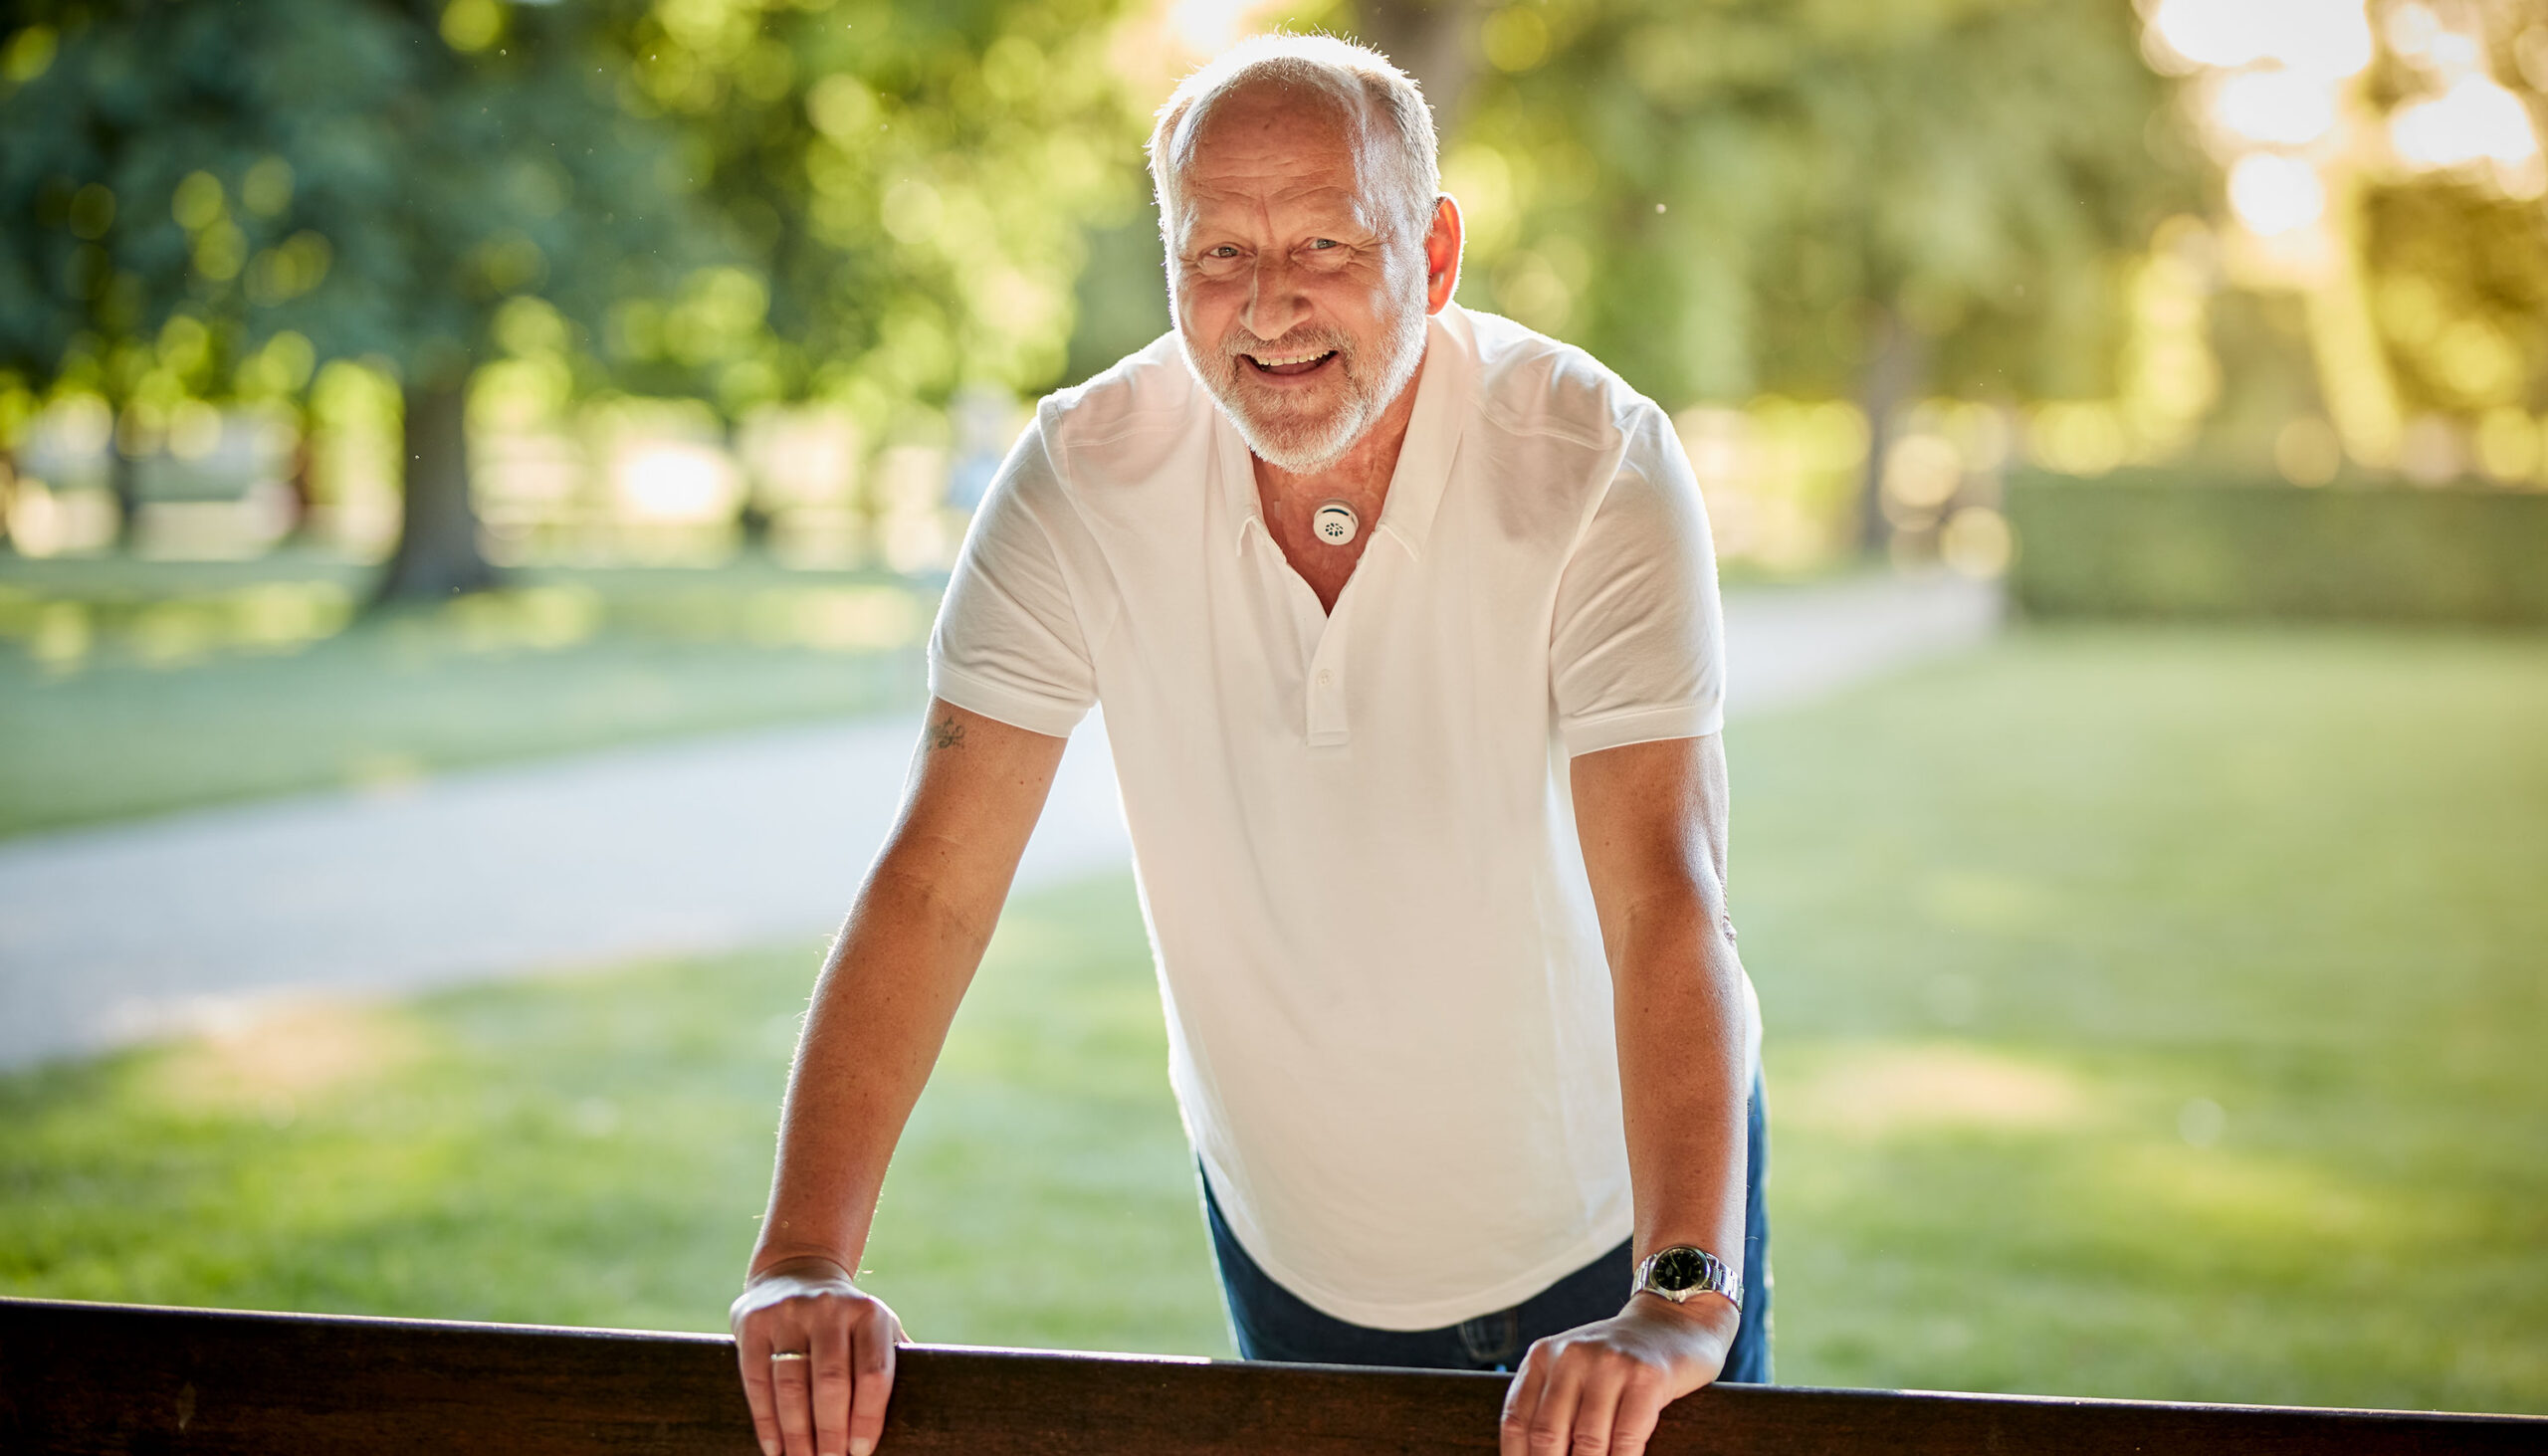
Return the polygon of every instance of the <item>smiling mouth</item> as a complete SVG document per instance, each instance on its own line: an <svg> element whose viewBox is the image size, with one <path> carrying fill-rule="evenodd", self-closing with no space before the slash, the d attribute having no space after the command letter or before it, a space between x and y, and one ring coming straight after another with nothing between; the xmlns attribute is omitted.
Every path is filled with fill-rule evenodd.
<svg viewBox="0 0 2548 1456"><path fill-rule="evenodd" d="M1336 356L1336 350L1330 350L1283 355L1243 354L1259 373L1279 376L1296 376L1314 371Z"/></svg>

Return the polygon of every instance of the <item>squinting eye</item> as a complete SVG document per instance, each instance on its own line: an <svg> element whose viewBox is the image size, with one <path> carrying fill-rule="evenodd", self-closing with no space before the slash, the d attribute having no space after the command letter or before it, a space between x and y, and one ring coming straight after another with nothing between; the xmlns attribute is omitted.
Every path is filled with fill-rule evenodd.
<svg viewBox="0 0 2548 1456"><path fill-rule="evenodd" d="M1322 250L1334 248L1339 246L1334 240L1322 238L1313 240L1312 248Z"/></svg>
<svg viewBox="0 0 2548 1456"><path fill-rule="evenodd" d="M1237 257L1237 251L1233 245L1221 245L1209 251L1206 256L1222 258Z"/></svg>

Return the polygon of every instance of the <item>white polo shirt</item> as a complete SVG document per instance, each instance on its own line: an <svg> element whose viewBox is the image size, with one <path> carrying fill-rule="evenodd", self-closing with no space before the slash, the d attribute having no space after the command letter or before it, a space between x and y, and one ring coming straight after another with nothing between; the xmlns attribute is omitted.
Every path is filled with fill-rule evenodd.
<svg viewBox="0 0 2548 1456"><path fill-rule="evenodd" d="M1058 737L1102 702L1168 1015L1170 1075L1193 1145L1233 1234L1270 1275L1312 1305L1351 1322L1397 1331L1440 1327L1517 1304L1628 1237L1632 1222L1606 965L1573 819L1568 756L1638 741L1715 733L1722 723L1723 657L1714 558L1694 480L1665 414L1587 355L1498 317L1449 308L1433 318L1409 431L1380 520L1331 617L1262 523L1248 449L1166 336L1092 381L1044 400L976 515L931 642L933 693L983 716Z"/></svg>

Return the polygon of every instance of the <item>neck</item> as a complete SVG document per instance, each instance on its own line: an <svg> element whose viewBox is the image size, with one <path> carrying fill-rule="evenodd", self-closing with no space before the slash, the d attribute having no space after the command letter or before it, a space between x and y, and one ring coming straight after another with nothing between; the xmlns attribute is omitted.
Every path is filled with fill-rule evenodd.
<svg viewBox="0 0 2548 1456"><path fill-rule="evenodd" d="M1416 368L1386 408L1338 460L1319 471L1303 474L1287 471L1251 453L1256 483L1269 509L1298 505L1308 508L1340 498L1354 504L1367 523L1377 520L1408 430L1425 360L1420 356Z"/></svg>

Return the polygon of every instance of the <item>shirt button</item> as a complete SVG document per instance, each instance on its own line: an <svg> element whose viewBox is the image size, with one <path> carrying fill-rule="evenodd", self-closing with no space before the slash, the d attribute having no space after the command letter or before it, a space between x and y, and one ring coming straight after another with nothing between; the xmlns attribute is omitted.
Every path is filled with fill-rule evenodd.
<svg viewBox="0 0 2548 1456"><path fill-rule="evenodd" d="M1332 687L1334 680L1334 674L1332 670L1323 669L1318 672L1316 680L1318 685L1322 688Z"/></svg>

